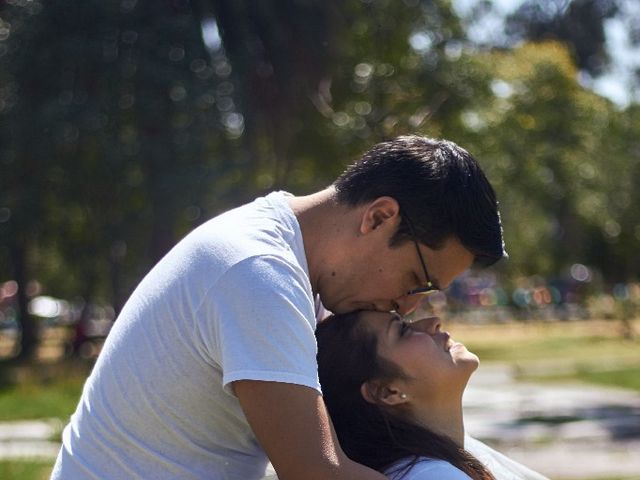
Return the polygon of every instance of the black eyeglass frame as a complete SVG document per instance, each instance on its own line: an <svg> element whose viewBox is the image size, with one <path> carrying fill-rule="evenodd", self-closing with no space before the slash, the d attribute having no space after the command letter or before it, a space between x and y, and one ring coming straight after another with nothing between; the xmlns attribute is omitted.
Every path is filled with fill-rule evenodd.
<svg viewBox="0 0 640 480"><path fill-rule="evenodd" d="M425 278L425 284L421 287L419 287L408 292L407 291L407 295L413 295L426 294L434 291L438 291L440 289L435 286L431 280L427 270L426 263L421 253L413 225L406 213L401 214L404 218L409 228L411 235L412 240L415 246L417 254L424 272Z"/></svg>

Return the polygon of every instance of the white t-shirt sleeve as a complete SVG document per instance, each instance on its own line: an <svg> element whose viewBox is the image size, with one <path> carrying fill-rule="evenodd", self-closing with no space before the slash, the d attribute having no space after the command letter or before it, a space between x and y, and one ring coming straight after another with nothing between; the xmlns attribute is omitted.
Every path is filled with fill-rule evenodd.
<svg viewBox="0 0 640 480"><path fill-rule="evenodd" d="M480 441L466 434L465 439L465 449L473 455L487 467L498 480L549 480L544 476L534 471L497 451Z"/></svg>
<svg viewBox="0 0 640 480"><path fill-rule="evenodd" d="M473 480L468 475L446 461L425 458L420 460L404 475L405 470L393 467L387 475L390 480Z"/></svg>
<svg viewBox="0 0 640 480"><path fill-rule="evenodd" d="M213 321L206 322L206 328L212 330L204 335L203 342L212 342L209 350L214 361L219 364L223 374L223 387L232 394L229 384L238 380L251 380L272 381L303 385L321 392L317 373L315 329L315 308L310 285L305 272L296 264L282 257L263 255L245 259L230 268L218 281L210 293Z"/></svg>

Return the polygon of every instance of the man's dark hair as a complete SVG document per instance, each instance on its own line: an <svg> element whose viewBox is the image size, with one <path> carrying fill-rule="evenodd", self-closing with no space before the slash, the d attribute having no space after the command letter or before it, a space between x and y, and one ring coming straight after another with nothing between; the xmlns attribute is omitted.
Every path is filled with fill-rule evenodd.
<svg viewBox="0 0 640 480"><path fill-rule="evenodd" d="M418 240L432 249L440 249L447 238L454 236L475 256L475 263L481 266L491 265L506 255L504 248L501 223L495 192L477 162L467 151L450 141L411 135L398 137L390 141L377 144L362 156L360 160L346 169L334 183L338 202L346 205L357 206L383 196L393 197L399 204L402 221L390 244L396 245L411 238L411 229L407 222L407 217L413 226Z"/></svg>

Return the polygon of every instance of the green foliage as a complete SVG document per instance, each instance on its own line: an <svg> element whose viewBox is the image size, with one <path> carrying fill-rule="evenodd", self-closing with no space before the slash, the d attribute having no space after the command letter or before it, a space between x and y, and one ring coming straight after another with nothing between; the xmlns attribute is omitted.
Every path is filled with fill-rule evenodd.
<svg viewBox="0 0 640 480"><path fill-rule="evenodd" d="M635 250L640 237L639 196L636 178L640 178L640 121L637 104L621 111L579 83L574 48L558 42L526 43L515 48L485 51L469 42L464 26L447 0L309 2L301 0L230 1L166 2L161 5L111 0L103 2L7 2L0 11L0 279L39 279L51 295L109 301L118 308L144 273L187 231L216 213L277 187L302 194L328 185L346 165L377 141L408 132L449 138L468 148L481 162L498 191L511 260L504 270L508 279L535 273L560 277L576 261L597 268L607 283L638 279L640 259Z"/></svg>
<svg viewBox="0 0 640 480"><path fill-rule="evenodd" d="M515 274L559 275L574 263L586 263L597 267L618 281L629 280L634 275L624 275L619 268L614 274L609 267L612 259L602 249L612 251L622 231L619 215L634 216L629 203L634 177L621 178L620 171L637 168L638 158L629 149L624 152L618 148L628 148L631 137L614 127L628 112L619 112L607 101L579 85L576 71L568 51L561 43L525 44L517 49L487 55L486 63L494 72L493 82L494 98L480 109L465 113L472 120L468 126L476 132L470 139L472 150L485 161L488 172L497 189L503 212L507 244L514 246L508 268ZM616 205L605 192L609 192L624 199L622 208L615 212Z"/></svg>
<svg viewBox="0 0 640 480"><path fill-rule="evenodd" d="M9 210L8 233L9 260L14 241L28 247L28 269L60 296L110 299L120 305L140 276L173 245L176 239L198 219L207 178L214 165L206 151L221 126L208 101L220 81L213 81L199 27L188 8L176 6L155 7L115 2L94 2L16 3L5 12L13 27L2 62L7 76L6 84L14 90L13 103L3 110L3 158L10 176L3 176L2 205Z"/></svg>
<svg viewBox="0 0 640 480"><path fill-rule="evenodd" d="M536 41L554 39L562 41L568 45L578 66L591 73L601 73L609 60L606 49L605 22L616 14L623 2L612 0L573 0L566 2L557 2L552 0L536 1L527 0L507 19L507 33L514 39L526 39Z"/></svg>

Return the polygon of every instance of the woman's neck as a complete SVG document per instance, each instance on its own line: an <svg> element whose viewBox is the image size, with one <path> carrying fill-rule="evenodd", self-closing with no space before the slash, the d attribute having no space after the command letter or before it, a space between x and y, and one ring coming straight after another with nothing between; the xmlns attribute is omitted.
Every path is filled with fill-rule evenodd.
<svg viewBox="0 0 640 480"><path fill-rule="evenodd" d="M437 433L448 436L457 444L462 448L464 445L464 428L462 404L461 400L457 402L446 402L449 404L438 406L431 405L425 406L414 406L411 412L411 416L422 425Z"/></svg>

